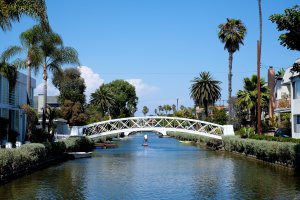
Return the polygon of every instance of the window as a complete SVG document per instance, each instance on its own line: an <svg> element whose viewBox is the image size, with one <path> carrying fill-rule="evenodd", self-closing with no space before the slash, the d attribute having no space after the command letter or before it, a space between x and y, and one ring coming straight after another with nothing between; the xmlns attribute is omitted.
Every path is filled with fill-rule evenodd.
<svg viewBox="0 0 300 200"><path fill-rule="evenodd" d="M298 81L293 82L293 89L294 97L292 98L296 99L300 99L300 80L296 80Z"/></svg>
<svg viewBox="0 0 300 200"><path fill-rule="evenodd" d="M296 123L299 124L300 124L300 115L296 115Z"/></svg>

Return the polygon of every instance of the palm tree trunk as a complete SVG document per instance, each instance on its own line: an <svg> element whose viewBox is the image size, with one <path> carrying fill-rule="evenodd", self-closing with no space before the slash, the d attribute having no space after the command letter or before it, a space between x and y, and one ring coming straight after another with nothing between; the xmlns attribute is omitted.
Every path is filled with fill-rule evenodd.
<svg viewBox="0 0 300 200"><path fill-rule="evenodd" d="M228 102L229 116L228 120L229 124L231 122L232 112L232 106L230 102L232 95L232 67L233 57L233 53L231 52L229 52L229 65L228 80Z"/></svg>
<svg viewBox="0 0 300 200"><path fill-rule="evenodd" d="M46 116L47 100L47 69L46 64L45 62L43 69L43 78L44 82L43 93L44 93L43 98L44 103L43 108L43 112L42 125L44 131L46 127Z"/></svg>
<svg viewBox="0 0 300 200"><path fill-rule="evenodd" d="M30 64L27 64L27 104L30 105L31 105L32 101L31 96L31 69Z"/></svg>
<svg viewBox="0 0 300 200"><path fill-rule="evenodd" d="M262 11L261 4L261 0L258 0L259 14L259 22L260 36L260 54L261 56L261 52L262 40Z"/></svg>
<svg viewBox="0 0 300 200"><path fill-rule="evenodd" d="M205 99L203 103L204 104L205 114L207 118L208 116L208 104L206 100Z"/></svg>

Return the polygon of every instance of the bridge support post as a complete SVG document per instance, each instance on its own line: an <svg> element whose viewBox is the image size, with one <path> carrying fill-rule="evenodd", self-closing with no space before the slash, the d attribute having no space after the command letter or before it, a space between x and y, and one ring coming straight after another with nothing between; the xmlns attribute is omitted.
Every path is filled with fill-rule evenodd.
<svg viewBox="0 0 300 200"><path fill-rule="evenodd" d="M224 136L235 135L234 132L233 125L226 125L222 126L224 127Z"/></svg>

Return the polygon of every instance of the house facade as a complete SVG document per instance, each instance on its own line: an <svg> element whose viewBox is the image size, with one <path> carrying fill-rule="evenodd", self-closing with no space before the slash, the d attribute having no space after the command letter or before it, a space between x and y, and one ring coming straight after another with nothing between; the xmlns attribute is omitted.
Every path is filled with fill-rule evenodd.
<svg viewBox="0 0 300 200"><path fill-rule="evenodd" d="M18 72L16 85L14 90L10 95L9 90L9 82L5 77L0 74L0 117L6 119L10 121L10 127L7 127L6 132L10 129L18 133L17 140L20 141L24 141L25 137L26 129L26 116L23 110L20 108L22 105L27 103L27 98L26 85L27 75ZM32 77L31 82L31 95L30 99L33 99L33 91L36 86L36 81ZM5 137L2 140L7 141L8 134L4 132Z"/></svg>
<svg viewBox="0 0 300 200"><path fill-rule="evenodd" d="M300 74L296 72L291 71L292 67L285 69L285 73L283 77L277 79L275 87L275 113L290 113L291 115L291 123L292 137L295 138L300 138ZM300 62L299 58L296 62Z"/></svg>

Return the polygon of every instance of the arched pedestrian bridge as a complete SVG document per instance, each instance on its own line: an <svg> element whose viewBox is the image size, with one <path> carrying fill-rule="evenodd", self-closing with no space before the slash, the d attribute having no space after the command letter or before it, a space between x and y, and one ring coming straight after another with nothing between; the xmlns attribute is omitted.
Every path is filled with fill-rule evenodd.
<svg viewBox="0 0 300 200"><path fill-rule="evenodd" d="M166 136L168 131L173 131L182 132L205 136L217 139L222 139L222 135L234 135L233 129L232 125L220 125L208 122L198 120L183 118L174 117L156 116L147 116L143 117L136 117L115 119L106 121L99 122L80 127L78 130L80 135L83 135L91 138L108 135L119 133L124 133L125 137L134 132L144 132L148 131L155 132Z"/></svg>

